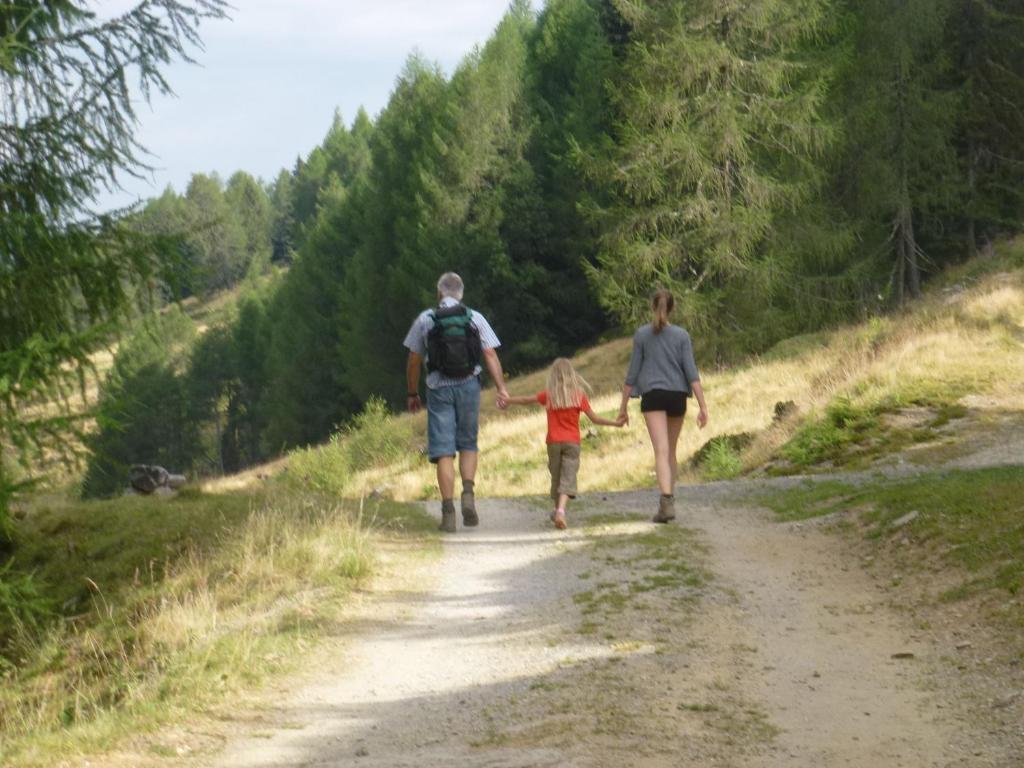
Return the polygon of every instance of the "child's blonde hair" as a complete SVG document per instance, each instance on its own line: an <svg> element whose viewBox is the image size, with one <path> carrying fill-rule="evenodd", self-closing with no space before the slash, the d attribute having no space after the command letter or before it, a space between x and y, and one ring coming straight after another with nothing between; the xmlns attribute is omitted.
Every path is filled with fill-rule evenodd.
<svg viewBox="0 0 1024 768"><path fill-rule="evenodd" d="M557 358L553 363L550 370L547 383L548 407L554 409L574 408L581 406L583 393L590 389L590 385L578 373L567 358Z"/></svg>

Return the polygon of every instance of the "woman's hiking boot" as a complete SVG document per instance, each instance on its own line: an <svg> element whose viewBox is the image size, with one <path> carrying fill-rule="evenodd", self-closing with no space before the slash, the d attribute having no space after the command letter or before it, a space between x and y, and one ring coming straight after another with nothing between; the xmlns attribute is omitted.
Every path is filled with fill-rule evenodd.
<svg viewBox="0 0 1024 768"><path fill-rule="evenodd" d="M674 499L674 495L661 495L659 502L659 508L657 513L651 520L656 523L667 523L675 519Z"/></svg>
<svg viewBox="0 0 1024 768"><path fill-rule="evenodd" d="M475 506L475 497L473 487L471 483L465 483L463 491L461 495L461 508L464 526L469 527L473 527L479 525L479 518Z"/></svg>
<svg viewBox="0 0 1024 768"><path fill-rule="evenodd" d="M456 513L454 505L454 501L450 499L442 500L441 523L438 529L444 532L452 533L456 532Z"/></svg>

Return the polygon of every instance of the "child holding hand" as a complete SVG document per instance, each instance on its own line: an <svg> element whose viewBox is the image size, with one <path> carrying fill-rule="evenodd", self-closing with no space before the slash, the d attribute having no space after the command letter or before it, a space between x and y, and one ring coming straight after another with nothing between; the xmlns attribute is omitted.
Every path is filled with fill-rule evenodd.
<svg viewBox="0 0 1024 768"><path fill-rule="evenodd" d="M550 517L558 529L566 529L566 506L568 499L575 498L577 489L577 475L581 454L579 420L581 412L586 414L591 422L598 425L620 427L626 423L626 418L621 416L613 421L594 414L585 392L590 386L575 370L567 358L557 358L549 371L547 389L534 396L509 396L499 402L499 407L504 408L511 404L545 406L547 414L547 434L546 438L549 470L551 474L551 497L556 506Z"/></svg>

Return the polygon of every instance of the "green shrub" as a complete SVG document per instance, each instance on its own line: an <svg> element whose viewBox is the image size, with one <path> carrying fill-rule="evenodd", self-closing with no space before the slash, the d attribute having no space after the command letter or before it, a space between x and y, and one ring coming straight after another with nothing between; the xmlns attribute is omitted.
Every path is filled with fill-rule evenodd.
<svg viewBox="0 0 1024 768"><path fill-rule="evenodd" d="M740 456L728 441L713 441L708 450L702 470L703 476L708 480L726 480L736 478L742 471L742 462Z"/></svg>
<svg viewBox="0 0 1024 768"><path fill-rule="evenodd" d="M722 480L735 478L742 472L742 461L739 455L750 445L754 436L750 433L744 433L718 435L707 441L694 455L690 462L691 466L699 469L704 477L709 480Z"/></svg>
<svg viewBox="0 0 1024 768"><path fill-rule="evenodd" d="M766 361L779 361L793 359L812 354L820 350L827 348L831 339L831 334L827 332L817 332L794 336L778 342L762 354L761 358Z"/></svg>
<svg viewBox="0 0 1024 768"><path fill-rule="evenodd" d="M290 457L288 474L290 481L317 491L333 495L344 495L349 492L349 484L353 474L369 468L391 464L405 455L412 455L414 449L412 444L413 428L411 420L395 418L382 398L372 397L351 423L330 438L327 444L293 452Z"/></svg>
<svg viewBox="0 0 1024 768"><path fill-rule="evenodd" d="M50 600L46 599L33 574L17 573L12 568L14 561L12 560L0 568L0 659L8 645L17 638L36 634L54 614Z"/></svg>
<svg viewBox="0 0 1024 768"><path fill-rule="evenodd" d="M294 486L336 496L344 495L353 470L349 460L348 453L343 444L343 435L335 434L330 439L328 444L294 451L289 456L288 470L283 479Z"/></svg>
<svg viewBox="0 0 1024 768"><path fill-rule="evenodd" d="M379 465L389 464L409 451L412 434L411 421L397 419L390 411L385 400L379 397L371 397L366 403L363 409L345 430L344 443L351 468L357 471Z"/></svg>
<svg viewBox="0 0 1024 768"><path fill-rule="evenodd" d="M10 512L10 506L16 493L19 489L19 484L9 477L1 462L0 465L0 553L4 553L12 549L14 544L14 527Z"/></svg>

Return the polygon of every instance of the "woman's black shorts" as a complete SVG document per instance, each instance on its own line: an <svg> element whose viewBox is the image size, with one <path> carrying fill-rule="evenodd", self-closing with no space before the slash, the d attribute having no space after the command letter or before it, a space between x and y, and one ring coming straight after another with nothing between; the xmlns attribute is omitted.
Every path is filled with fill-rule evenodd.
<svg viewBox="0 0 1024 768"><path fill-rule="evenodd" d="M688 393L681 391L674 391L655 389L641 395L641 412L665 411L668 417L681 417L685 416Z"/></svg>

